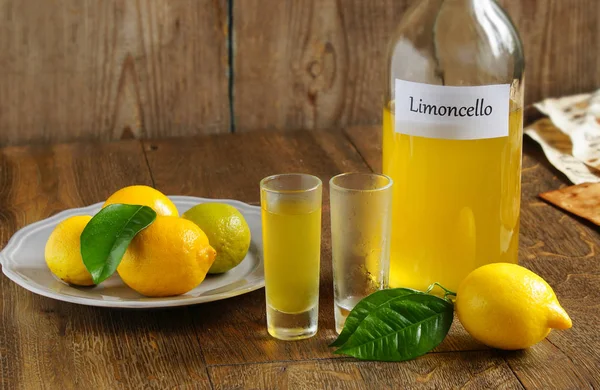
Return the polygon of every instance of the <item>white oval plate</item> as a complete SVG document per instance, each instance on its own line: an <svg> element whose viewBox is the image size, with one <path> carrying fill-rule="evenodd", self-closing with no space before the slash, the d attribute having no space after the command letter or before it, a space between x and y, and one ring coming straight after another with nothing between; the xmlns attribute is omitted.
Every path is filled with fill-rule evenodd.
<svg viewBox="0 0 600 390"><path fill-rule="evenodd" d="M197 204L204 203L227 203L237 208L244 216L250 228L252 240L249 252L242 263L227 273L219 275L208 275L200 285L188 293L179 296L160 298L150 298L142 296L125 285L116 273L97 287L79 287L69 285L61 281L52 274L45 263L44 252L46 241L57 224L66 218L76 215L93 215L101 209L102 202L87 207L67 210L59 213L47 219L31 224L16 232L0 254L3 273L17 284L34 293L51 298L72 303L95 306L127 308L157 308L189 305L225 299L253 291L264 287L263 251L260 208L233 200L208 199L184 196L169 196L181 214Z"/></svg>

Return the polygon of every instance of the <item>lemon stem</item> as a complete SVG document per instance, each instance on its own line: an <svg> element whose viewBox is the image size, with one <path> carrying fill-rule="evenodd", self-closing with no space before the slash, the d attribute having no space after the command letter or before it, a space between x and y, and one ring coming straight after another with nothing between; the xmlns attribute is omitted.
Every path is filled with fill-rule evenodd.
<svg viewBox="0 0 600 390"><path fill-rule="evenodd" d="M430 293L436 286L443 290L444 291L444 295L443 299L448 300L450 300L447 298L453 296L451 297L456 297L456 293L446 288L439 283L435 282L429 286L426 292L426 293Z"/></svg>

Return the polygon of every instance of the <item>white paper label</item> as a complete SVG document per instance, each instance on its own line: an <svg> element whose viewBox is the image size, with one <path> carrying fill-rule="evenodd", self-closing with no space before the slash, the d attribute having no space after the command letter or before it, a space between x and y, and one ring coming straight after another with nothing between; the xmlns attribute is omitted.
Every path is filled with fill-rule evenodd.
<svg viewBox="0 0 600 390"><path fill-rule="evenodd" d="M395 79L395 131L404 134L432 138L465 140L494 138L509 136L510 84L478 86L442 86L411 82Z"/></svg>

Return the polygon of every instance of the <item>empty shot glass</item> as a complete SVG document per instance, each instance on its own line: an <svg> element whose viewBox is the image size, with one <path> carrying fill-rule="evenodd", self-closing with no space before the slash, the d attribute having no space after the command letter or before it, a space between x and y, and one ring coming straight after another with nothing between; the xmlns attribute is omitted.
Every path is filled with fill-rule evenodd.
<svg viewBox="0 0 600 390"><path fill-rule="evenodd" d="M322 181L314 176L303 174L283 174L267 177L260 182L262 218L267 324L269 334L276 338L284 340L295 340L311 337L316 334L318 326L319 273L320 263L322 191Z"/></svg>
<svg viewBox="0 0 600 390"><path fill-rule="evenodd" d="M332 178L330 182L330 201L335 320L337 333L341 333L349 313L361 299L374 292L388 287L389 279L389 268L392 195L392 179L384 175L368 173L345 173Z"/></svg>

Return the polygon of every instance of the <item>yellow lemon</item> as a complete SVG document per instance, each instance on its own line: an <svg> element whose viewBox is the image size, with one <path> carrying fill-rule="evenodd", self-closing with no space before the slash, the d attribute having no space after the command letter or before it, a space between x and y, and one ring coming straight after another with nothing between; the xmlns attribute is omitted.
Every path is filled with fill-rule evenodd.
<svg viewBox="0 0 600 390"><path fill-rule="evenodd" d="M94 285L92 278L85 266L82 259L80 251L80 236L83 230L92 217L90 216L75 216L67 219L58 224L51 234L45 246L45 260L52 273L62 280L73 285L88 286Z"/></svg>
<svg viewBox="0 0 600 390"><path fill-rule="evenodd" d="M209 239L210 244L214 247L217 252L217 256L214 263L208 273L217 274L226 272L238 265L245 257L249 249L251 238L250 230L242 214L234 207L228 204L214 203L205 203L195 206L183 214L183 218L188 219L196 224L205 232Z"/></svg>
<svg viewBox="0 0 600 390"><path fill-rule="evenodd" d="M179 216L178 210L169 198L159 191L151 187L142 185L136 185L134 186L124 187L110 196L104 204L103 207L113 204L131 204L147 206L153 209L159 216Z"/></svg>
<svg viewBox="0 0 600 390"><path fill-rule="evenodd" d="M457 292L455 307L459 319L465 328L474 338L491 347L508 350L524 349L544 339L552 329L568 329L573 325L566 311L561 307L553 290L542 278L524 267L507 263L493 263L478 268L470 273L461 283Z"/></svg>
<svg viewBox="0 0 600 390"><path fill-rule="evenodd" d="M192 222L179 217L169 216L158 216L150 226L140 232L131 242L117 270L123 282L136 291L146 296L153 297L173 296L186 293L200 284L204 279L215 258L216 252L209 244L208 238L201 229Z"/></svg>

